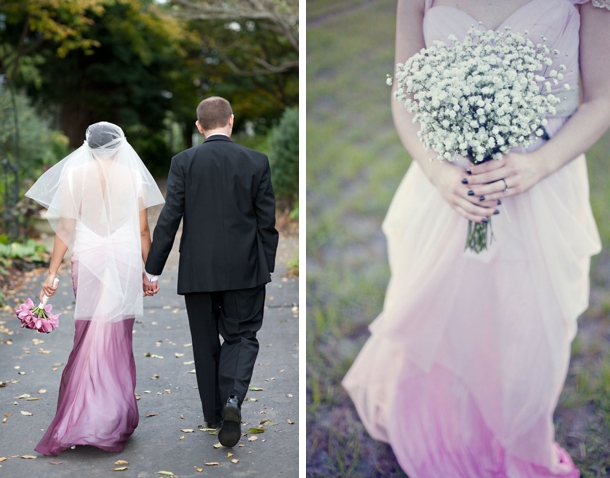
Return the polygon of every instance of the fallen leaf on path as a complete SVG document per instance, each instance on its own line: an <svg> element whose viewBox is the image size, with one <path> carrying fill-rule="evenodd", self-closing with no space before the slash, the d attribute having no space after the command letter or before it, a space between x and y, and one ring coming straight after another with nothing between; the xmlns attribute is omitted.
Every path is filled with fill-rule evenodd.
<svg viewBox="0 0 610 478"><path fill-rule="evenodd" d="M183 419L184 419L184 415L182 414L180 414L180 418Z"/></svg>
<svg viewBox="0 0 610 478"><path fill-rule="evenodd" d="M240 447L244 447L246 445L242 444L237 445Z"/></svg>
<svg viewBox="0 0 610 478"><path fill-rule="evenodd" d="M248 389L251 391L264 391L264 389L262 388L251 386L250 385Z"/></svg>
<svg viewBox="0 0 610 478"><path fill-rule="evenodd" d="M148 413L147 412L146 417L151 417L156 416L159 414L157 413Z"/></svg>
<svg viewBox="0 0 610 478"><path fill-rule="evenodd" d="M54 367L59 367L63 365L63 363L55 363L51 365Z"/></svg>
<svg viewBox="0 0 610 478"><path fill-rule="evenodd" d="M157 374L155 374L151 377L149 377L153 380L155 380L159 378L159 375Z"/></svg>
<svg viewBox="0 0 610 478"><path fill-rule="evenodd" d="M7 460L7 458L5 457L0 457L0 462L3 462Z"/></svg>
<svg viewBox="0 0 610 478"><path fill-rule="evenodd" d="M60 461L49 461L49 464L54 465L59 465L63 463Z"/></svg>
<svg viewBox="0 0 610 478"><path fill-rule="evenodd" d="M24 416L31 416L34 415L30 412L24 411L19 412Z"/></svg>
<svg viewBox="0 0 610 478"><path fill-rule="evenodd" d="M222 444L218 443L214 444L213 447L217 449L222 448Z"/></svg>
<svg viewBox="0 0 610 478"><path fill-rule="evenodd" d="M192 374L196 374L196 370L194 369L188 372L186 373Z"/></svg>
<svg viewBox="0 0 610 478"><path fill-rule="evenodd" d="M183 435L178 439L183 440L184 440L185 436Z"/></svg>
<svg viewBox="0 0 610 478"><path fill-rule="evenodd" d="M30 394L23 394L17 397L14 397L17 399L21 399L30 397Z"/></svg>
<svg viewBox="0 0 610 478"><path fill-rule="evenodd" d="M47 390L45 389L41 389L37 392L40 394L43 394L47 392Z"/></svg>
<svg viewBox="0 0 610 478"><path fill-rule="evenodd" d="M184 344L183 347L191 347L192 345L192 343L187 343L189 344Z"/></svg>
<svg viewBox="0 0 610 478"><path fill-rule="evenodd" d="M31 398L27 398L26 401L36 401L40 399L37 397L29 397Z"/></svg>
<svg viewBox="0 0 610 478"><path fill-rule="evenodd" d="M183 362L184 365L189 365L194 364L194 360L190 361Z"/></svg>
<svg viewBox="0 0 610 478"><path fill-rule="evenodd" d="M249 398L249 401L255 402L258 401L258 398Z"/></svg>
<svg viewBox="0 0 610 478"><path fill-rule="evenodd" d="M127 466L125 466L123 467L114 468L113 470L114 472L121 471L125 471L129 469L129 467Z"/></svg>
<svg viewBox="0 0 610 478"><path fill-rule="evenodd" d="M184 433L193 433L194 431L194 429L182 429L180 430Z"/></svg>
<svg viewBox="0 0 610 478"><path fill-rule="evenodd" d="M287 423L293 425L295 422L290 419L286 419Z"/></svg>
<svg viewBox="0 0 610 478"><path fill-rule="evenodd" d="M26 459L36 459L37 457L33 455L24 455L22 456L21 457L21 458Z"/></svg>
<svg viewBox="0 0 610 478"><path fill-rule="evenodd" d="M172 473L174 472L166 471L159 471L154 474L159 474L167 476L176 476Z"/></svg>
<svg viewBox="0 0 610 478"><path fill-rule="evenodd" d="M258 428L252 427L254 428L249 428L246 433L251 434L258 434L263 433L266 431L262 428Z"/></svg>
<svg viewBox="0 0 610 478"><path fill-rule="evenodd" d="M203 471L203 468L201 468L195 467L196 471L200 473Z"/></svg>
<svg viewBox="0 0 610 478"><path fill-rule="evenodd" d="M19 371L18 374L23 375L27 374L25 373L27 372Z"/></svg>
<svg viewBox="0 0 610 478"><path fill-rule="evenodd" d="M239 459L235 459L231 460L232 463L237 464L239 461Z"/></svg>
<svg viewBox="0 0 610 478"><path fill-rule="evenodd" d="M229 458L233 456L233 453L229 452L228 451L227 458Z"/></svg>
<svg viewBox="0 0 610 478"><path fill-rule="evenodd" d="M113 464L116 466L128 465L129 463L128 461L124 460L118 460Z"/></svg>
<svg viewBox="0 0 610 478"><path fill-rule="evenodd" d="M149 356L152 358L163 359L164 359L164 357L159 355L153 354Z"/></svg>
<svg viewBox="0 0 610 478"><path fill-rule="evenodd" d="M175 356L177 358L179 358L185 355L186 354L178 353L176 351Z"/></svg>
<svg viewBox="0 0 610 478"><path fill-rule="evenodd" d="M207 466L218 466L219 464L219 462L204 462L204 465Z"/></svg>
<svg viewBox="0 0 610 478"><path fill-rule="evenodd" d="M248 438L248 442L249 440L250 442L258 440L258 437L256 436L251 436Z"/></svg>
<svg viewBox="0 0 610 478"><path fill-rule="evenodd" d="M285 395L289 398L293 398L293 396L294 395L290 394Z"/></svg>
<svg viewBox="0 0 610 478"><path fill-rule="evenodd" d="M7 384L4 382L0 381L0 388L5 387L6 387Z"/></svg>

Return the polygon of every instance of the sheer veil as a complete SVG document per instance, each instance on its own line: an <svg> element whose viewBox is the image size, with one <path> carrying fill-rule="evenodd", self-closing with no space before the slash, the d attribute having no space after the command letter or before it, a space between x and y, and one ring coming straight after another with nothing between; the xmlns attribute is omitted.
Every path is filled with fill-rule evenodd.
<svg viewBox="0 0 610 478"><path fill-rule="evenodd" d="M141 254L139 211L164 202L163 196L151 175L136 152L127 141L121 128L109 122L101 122L89 126L84 144L43 174L25 195L48 209L47 217L57 235L73 252L73 281L78 291L76 299L75 319L110 322L142 315L142 298L141 275L143 268Z"/></svg>

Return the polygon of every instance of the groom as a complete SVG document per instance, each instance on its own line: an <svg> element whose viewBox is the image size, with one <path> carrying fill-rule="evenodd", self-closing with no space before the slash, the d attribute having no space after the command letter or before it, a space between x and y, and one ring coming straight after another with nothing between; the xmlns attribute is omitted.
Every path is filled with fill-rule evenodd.
<svg viewBox="0 0 610 478"><path fill-rule="evenodd" d="M241 437L241 405L247 393L259 347L256 334L262 325L266 283L270 282L274 267L278 236L275 226L275 200L270 178L270 167L266 155L233 143L230 139L234 118L229 101L219 97L211 97L202 101L197 108L197 128L206 138L202 144L182 152L172 158L167 184L166 202L154 231L153 240L146 264L145 288L150 294L158 290L157 277L163 270L181 220L183 220L178 277L178 294L184 295L192 339L197 381L205 419L209 428L220 428L219 440L222 445L233 448ZM218 334L223 336L222 347Z"/></svg>

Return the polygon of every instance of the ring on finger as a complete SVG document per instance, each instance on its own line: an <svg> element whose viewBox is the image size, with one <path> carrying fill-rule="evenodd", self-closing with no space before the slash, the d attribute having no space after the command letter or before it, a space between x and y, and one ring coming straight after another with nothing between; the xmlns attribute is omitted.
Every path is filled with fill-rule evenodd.
<svg viewBox="0 0 610 478"><path fill-rule="evenodd" d="M508 194L509 190L508 186L504 178L500 179L504 182L505 187L504 191L503 189L504 194Z"/></svg>

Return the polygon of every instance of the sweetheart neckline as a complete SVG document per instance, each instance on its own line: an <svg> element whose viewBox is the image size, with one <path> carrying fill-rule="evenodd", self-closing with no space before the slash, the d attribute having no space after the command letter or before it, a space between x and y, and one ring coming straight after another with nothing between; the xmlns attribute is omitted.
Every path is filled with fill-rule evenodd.
<svg viewBox="0 0 610 478"><path fill-rule="evenodd" d="M504 20L494 29L488 28L483 25L482 26L486 31L490 31L497 32L509 21L518 13L522 10L537 2L539 0L531 0L520 7L511 14ZM471 15L463 10L454 7L442 5L434 5L426 11L425 16L433 9L443 8L452 10L460 12L472 20L477 24L480 22Z"/></svg>

